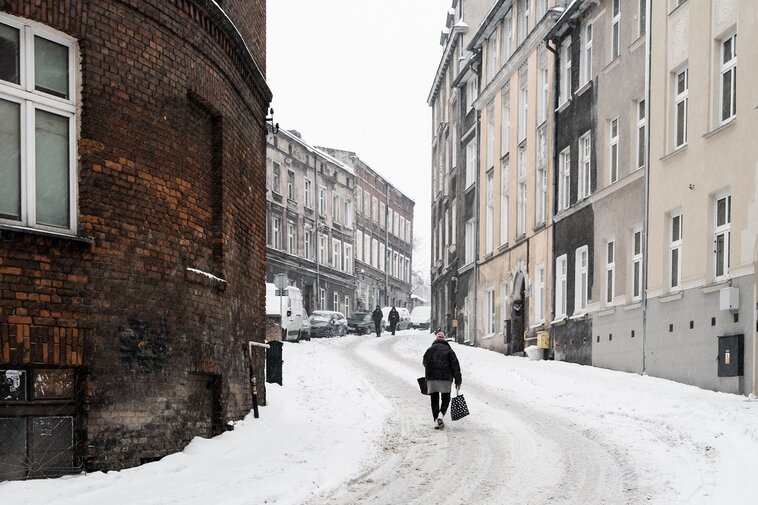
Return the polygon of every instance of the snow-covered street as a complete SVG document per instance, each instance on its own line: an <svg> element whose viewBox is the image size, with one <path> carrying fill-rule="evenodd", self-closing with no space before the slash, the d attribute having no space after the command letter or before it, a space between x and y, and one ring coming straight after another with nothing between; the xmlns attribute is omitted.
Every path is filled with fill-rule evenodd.
<svg viewBox="0 0 758 505"><path fill-rule="evenodd" d="M196 439L182 452L132 470L73 476L53 480L0 483L0 502L19 504L265 504L399 504L472 503L481 504L699 504L754 503L758 490L752 480L758 473L758 400L713 392L658 379L557 362L534 362L452 343L461 363L464 394L472 415L454 423L447 418L444 431L433 430L428 397L420 395L415 379L423 374L420 357L434 338L427 332L407 331L392 337L353 336L284 345L284 386L268 385L269 405L261 409L259 420L249 416L231 431L211 440Z"/></svg>

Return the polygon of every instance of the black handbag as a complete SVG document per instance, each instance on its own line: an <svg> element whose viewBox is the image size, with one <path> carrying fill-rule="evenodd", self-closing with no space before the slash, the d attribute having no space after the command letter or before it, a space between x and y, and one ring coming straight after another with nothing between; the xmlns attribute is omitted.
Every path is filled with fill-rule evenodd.
<svg viewBox="0 0 758 505"><path fill-rule="evenodd" d="M456 396L452 398L451 405L451 419L454 421L458 420L470 414L464 397L464 396L460 394L456 394Z"/></svg>
<svg viewBox="0 0 758 505"><path fill-rule="evenodd" d="M426 395L428 394L427 389L427 385L425 377L421 377L417 379L421 392L421 394Z"/></svg>

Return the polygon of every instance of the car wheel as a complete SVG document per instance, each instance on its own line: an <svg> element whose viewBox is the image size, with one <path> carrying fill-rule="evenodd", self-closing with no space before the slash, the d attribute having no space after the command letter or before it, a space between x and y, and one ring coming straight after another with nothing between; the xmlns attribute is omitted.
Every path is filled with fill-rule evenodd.
<svg viewBox="0 0 758 505"><path fill-rule="evenodd" d="M346 329L344 327L340 327L340 330L339 335L341 336L345 336L347 332L346 333Z"/></svg>

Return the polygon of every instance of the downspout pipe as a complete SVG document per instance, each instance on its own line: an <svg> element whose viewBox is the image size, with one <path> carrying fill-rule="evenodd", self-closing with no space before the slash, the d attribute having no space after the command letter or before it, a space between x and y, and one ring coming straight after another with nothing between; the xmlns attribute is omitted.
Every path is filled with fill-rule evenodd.
<svg viewBox="0 0 758 505"><path fill-rule="evenodd" d="M652 123L650 113L651 106L650 102L651 86L651 56L652 42L651 27L652 23L651 0L645 0L645 7L647 15L645 27L646 31L645 40L646 47L645 54L645 114L647 125L645 132L645 149L644 188L643 234L644 267L642 273L642 372L644 376L647 371L646 353L647 337L647 320L648 298L647 292L648 280L649 234L649 201L650 179L650 144L649 140Z"/></svg>

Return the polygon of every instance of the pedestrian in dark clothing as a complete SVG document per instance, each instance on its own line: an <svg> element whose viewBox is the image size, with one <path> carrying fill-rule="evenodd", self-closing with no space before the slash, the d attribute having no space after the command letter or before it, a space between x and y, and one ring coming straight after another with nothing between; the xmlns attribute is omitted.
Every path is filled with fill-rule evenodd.
<svg viewBox="0 0 758 505"><path fill-rule="evenodd" d="M383 318L383 314L378 304L372 314L372 319L375 325L375 329L377 337L381 337L381 323Z"/></svg>
<svg viewBox="0 0 758 505"><path fill-rule="evenodd" d="M455 353L446 340L444 335L441 331L436 334L436 339L424 354L423 361L427 386L427 391L430 395L432 412L435 424L434 429L442 429L444 425L443 419L449 406L451 398L451 385L454 380L457 390L461 388L462 379L459 362Z"/></svg>
<svg viewBox="0 0 758 505"><path fill-rule="evenodd" d="M396 327L399 321L400 317L398 312L393 305L388 315L388 319L390 326L391 335L395 335Z"/></svg>

